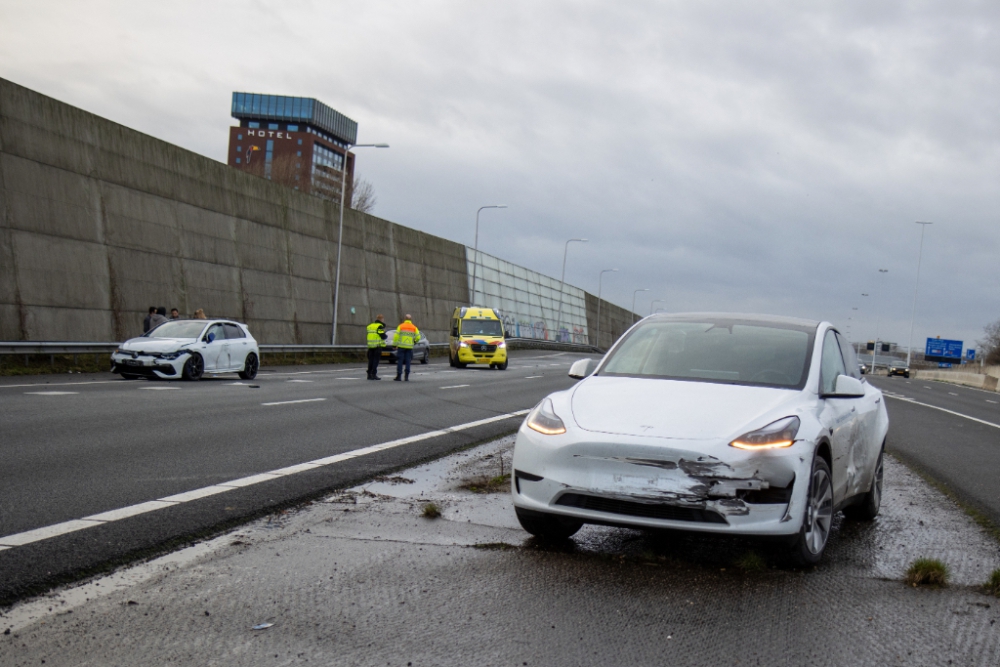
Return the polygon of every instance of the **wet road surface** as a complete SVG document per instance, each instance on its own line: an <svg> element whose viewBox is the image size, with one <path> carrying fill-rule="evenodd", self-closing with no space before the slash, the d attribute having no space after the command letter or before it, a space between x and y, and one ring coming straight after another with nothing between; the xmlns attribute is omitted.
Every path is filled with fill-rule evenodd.
<svg viewBox="0 0 1000 667"><path fill-rule="evenodd" d="M759 544L736 538L705 537L587 526L567 545L546 548L518 528L507 493L476 494L459 487L509 470L510 437L253 523L220 538L108 578L15 607L0 619L11 635L0 635L0 663L5 665L154 664L205 665L319 664L374 665L992 665L1000 664L1000 599L984 595L978 585L1000 562L997 546L951 503L891 458L886 463L886 492L882 515L870 525L838 521L825 559L818 567L800 571L775 567L779 555ZM901 581L907 563L920 556L942 558L953 570L953 585L939 590L911 589ZM432 521L419 515L430 500L441 506L444 517Z"/></svg>
<svg viewBox="0 0 1000 667"><path fill-rule="evenodd" d="M996 525L1000 526L1000 409L1000 393L991 392L934 381L869 376L868 380L885 392L890 425L887 441L888 450L947 486L958 497L984 514Z"/></svg>

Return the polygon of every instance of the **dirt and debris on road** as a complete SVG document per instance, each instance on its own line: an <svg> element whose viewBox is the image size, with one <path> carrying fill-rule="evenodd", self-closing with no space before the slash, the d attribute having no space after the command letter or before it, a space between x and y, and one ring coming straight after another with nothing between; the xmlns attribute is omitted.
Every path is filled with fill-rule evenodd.
<svg viewBox="0 0 1000 667"><path fill-rule="evenodd" d="M1000 602L982 587L1000 563L999 546L955 506L896 461L887 458L883 514L871 525L839 521L822 565L808 570L783 569L772 546L740 539L586 526L570 543L552 547L537 543L519 528L507 493L476 493L467 486L510 474L511 437L368 483L157 560L19 605L0 617L0 665L156 664L201 665L471 665L1000 665ZM949 585L932 590L905 585L906 569L918 558L934 558L948 565ZM431 522L420 515L428 503L439 507L442 517ZM269 622L266 633L252 629Z"/></svg>

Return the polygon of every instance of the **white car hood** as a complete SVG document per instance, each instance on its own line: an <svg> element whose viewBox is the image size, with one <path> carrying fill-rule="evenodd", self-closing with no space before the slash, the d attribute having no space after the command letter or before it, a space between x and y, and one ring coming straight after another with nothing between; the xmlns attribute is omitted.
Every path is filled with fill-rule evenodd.
<svg viewBox="0 0 1000 667"><path fill-rule="evenodd" d="M588 431L611 434L695 440L736 437L754 420L788 402L790 409L800 398L800 391L704 382L593 376L581 382L572 393L571 404L574 419L579 427Z"/></svg>
<svg viewBox="0 0 1000 667"><path fill-rule="evenodd" d="M185 345L197 342L198 339L192 338L160 338L141 337L128 340L119 348L124 352L138 351L163 353L176 351Z"/></svg>

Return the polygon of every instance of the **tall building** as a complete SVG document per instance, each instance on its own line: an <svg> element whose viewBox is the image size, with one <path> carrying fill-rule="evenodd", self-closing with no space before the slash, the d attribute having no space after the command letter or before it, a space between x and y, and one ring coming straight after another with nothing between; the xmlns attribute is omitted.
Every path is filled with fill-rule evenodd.
<svg viewBox="0 0 1000 667"><path fill-rule="evenodd" d="M234 92L232 99L232 116L240 121L240 126L230 128L228 165L335 202L340 202L342 171L346 163L347 205L351 202L355 156L347 149L356 143L357 123L315 99L251 93Z"/></svg>

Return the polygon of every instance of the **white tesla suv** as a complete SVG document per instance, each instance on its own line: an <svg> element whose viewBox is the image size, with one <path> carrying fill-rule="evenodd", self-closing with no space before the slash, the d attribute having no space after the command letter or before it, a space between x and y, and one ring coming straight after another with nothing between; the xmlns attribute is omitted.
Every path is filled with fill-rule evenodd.
<svg viewBox="0 0 1000 667"><path fill-rule="evenodd" d="M801 564L818 563L825 548L834 513L841 510L850 517L869 521L878 514L882 491L882 455L888 420L881 392L861 378L853 348L830 323L754 315L696 314L650 315L630 329L599 362L591 358L575 362L569 375L583 380L570 389L546 396L530 413L518 432L514 453L513 500L520 523L529 532L541 538L566 539L585 523L781 537L791 545L793 559Z"/></svg>
<svg viewBox="0 0 1000 667"><path fill-rule="evenodd" d="M242 379L253 379L259 370L259 347L246 325L225 320L174 320L164 323L140 337L131 339L122 344L111 356L112 371L127 379L143 377L196 380L207 374L238 372Z"/></svg>

